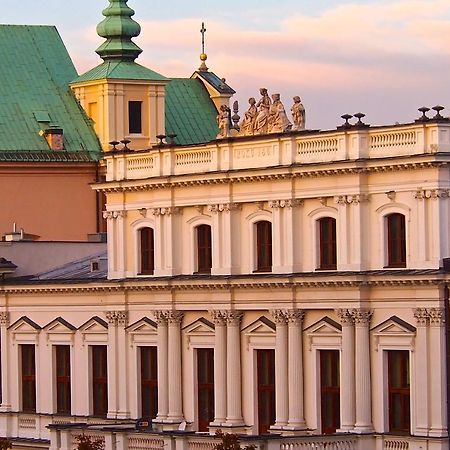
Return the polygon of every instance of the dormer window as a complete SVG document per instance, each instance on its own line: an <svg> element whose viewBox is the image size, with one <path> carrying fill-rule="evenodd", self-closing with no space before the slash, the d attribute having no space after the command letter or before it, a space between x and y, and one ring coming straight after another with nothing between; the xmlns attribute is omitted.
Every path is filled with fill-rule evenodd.
<svg viewBox="0 0 450 450"><path fill-rule="evenodd" d="M129 128L129 134L142 134L142 102L138 101L129 101L128 104Z"/></svg>

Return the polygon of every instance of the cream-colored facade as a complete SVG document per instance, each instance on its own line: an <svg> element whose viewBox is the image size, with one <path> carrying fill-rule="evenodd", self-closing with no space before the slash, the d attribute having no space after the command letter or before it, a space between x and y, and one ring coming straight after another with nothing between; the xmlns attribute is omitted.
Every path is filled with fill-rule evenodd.
<svg viewBox="0 0 450 450"><path fill-rule="evenodd" d="M34 443L56 450L70 450L84 423L110 425L83 427L86 433L103 438L107 449L185 448L190 450L211 448L212 436L199 432L198 355L202 348L214 349L214 417L208 429L212 435L217 428L256 437L257 448L274 450L318 448L344 450L448 449L446 335L449 273L442 269L444 259L450 257L449 225L450 199L450 123L433 121L402 126L350 129L333 132L304 132L214 141L208 145L185 147L160 146L149 151L106 154L106 182L94 187L107 195L109 279L81 283L7 282L1 286L1 333L2 395L0 435L41 440ZM157 347L158 410L152 432L134 432L124 424L142 416L140 354L145 346ZM391 431L389 357L399 350L406 358L409 377L407 433ZM261 350L275 351L272 438L260 435L258 359ZM338 352L339 429L325 435L322 358L326 351ZM97 345L107 345L108 410L105 418L93 418L92 348ZM72 406L70 416L57 415L55 361L55 345L70 345ZM20 351L24 344L36 345L36 413L22 414ZM405 216L406 259L404 267L389 267L387 218L394 213ZM326 217L336 219L336 270L320 270L319 220ZM263 273L257 271L257 222L271 222L272 269ZM211 226L212 273L198 274L197 226ZM154 274L142 275L139 231L148 226L154 233Z"/></svg>

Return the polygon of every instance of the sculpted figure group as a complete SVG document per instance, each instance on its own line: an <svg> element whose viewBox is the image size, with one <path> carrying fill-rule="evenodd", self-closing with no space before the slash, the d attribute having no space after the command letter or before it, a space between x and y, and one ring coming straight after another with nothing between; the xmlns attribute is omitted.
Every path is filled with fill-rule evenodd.
<svg viewBox="0 0 450 450"><path fill-rule="evenodd" d="M294 103L291 109L293 124L289 120L284 106L280 98L280 94L272 94L271 99L266 88L260 88L261 99L257 102L253 97L249 99L249 108L245 113L242 121L239 126L233 126L231 119L231 111L229 107L225 105L221 106L217 118L217 122L219 129L218 139L230 137L233 129L233 135L246 136L304 130L306 123L306 116L305 109L299 96L293 97ZM238 115L236 121L240 120Z"/></svg>
<svg viewBox="0 0 450 450"><path fill-rule="evenodd" d="M266 88L260 88L261 99L257 102L253 97L249 99L249 106L240 125L240 130L239 135L244 136L286 132L291 130L296 131L305 129L305 109L299 96L294 96L294 104L291 109L294 124L289 121L283 104L280 99L280 94L273 94L271 99Z"/></svg>

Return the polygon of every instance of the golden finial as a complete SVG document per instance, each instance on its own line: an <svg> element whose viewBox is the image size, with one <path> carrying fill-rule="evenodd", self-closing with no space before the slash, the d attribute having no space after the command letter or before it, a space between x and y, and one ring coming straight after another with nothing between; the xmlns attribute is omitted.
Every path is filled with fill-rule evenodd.
<svg viewBox="0 0 450 450"><path fill-rule="evenodd" d="M205 52L205 35L207 30L206 30L204 22L202 22L202 27L200 31L200 32L202 36L202 52L200 55L201 64L199 68L200 71L208 71L208 67L206 65L207 56Z"/></svg>

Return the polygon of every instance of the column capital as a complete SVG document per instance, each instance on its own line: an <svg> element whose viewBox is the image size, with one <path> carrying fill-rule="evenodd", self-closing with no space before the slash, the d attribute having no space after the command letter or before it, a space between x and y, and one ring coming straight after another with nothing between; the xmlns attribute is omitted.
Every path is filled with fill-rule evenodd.
<svg viewBox="0 0 450 450"><path fill-rule="evenodd" d="M416 319L417 323L417 325L421 326L425 326L428 324L429 314L427 309L425 308L415 308L413 311L415 319Z"/></svg>
<svg viewBox="0 0 450 450"><path fill-rule="evenodd" d="M167 311L159 310L155 311L154 312L154 316L156 321L158 325L166 325L168 320L167 315Z"/></svg>
<svg viewBox="0 0 450 450"><path fill-rule="evenodd" d="M128 321L128 312L126 311L110 311L106 312L106 317L108 321L109 324L124 326L126 326Z"/></svg>
<svg viewBox="0 0 450 450"><path fill-rule="evenodd" d="M278 325L286 325L287 323L286 311L285 310L277 309L275 310L271 310L270 313L274 319L275 323Z"/></svg>
<svg viewBox="0 0 450 450"><path fill-rule="evenodd" d="M306 313L304 310L298 309L294 309L290 310L286 310L285 312L288 323L294 325L301 325L303 322Z"/></svg>
<svg viewBox="0 0 450 450"><path fill-rule="evenodd" d="M168 311L167 314L167 319L169 324L180 324L184 316L184 313L181 311Z"/></svg>
<svg viewBox="0 0 450 450"><path fill-rule="evenodd" d="M217 325L226 325L227 315L227 311L221 310L213 310L209 311L209 313L212 318L213 323Z"/></svg>
<svg viewBox="0 0 450 450"><path fill-rule="evenodd" d="M357 309L352 309L351 312L352 315L356 325L369 325L373 312L372 310L364 308L359 308Z"/></svg>
<svg viewBox="0 0 450 450"><path fill-rule="evenodd" d="M429 308L428 311L429 318L430 322L430 326L441 326L445 324L445 312L444 308Z"/></svg>
<svg viewBox="0 0 450 450"><path fill-rule="evenodd" d="M241 311L226 311L226 318L227 324L234 326L235 326L239 325L241 321L243 316L243 312Z"/></svg>
<svg viewBox="0 0 450 450"><path fill-rule="evenodd" d="M4 327L8 327L9 325L9 313L5 311L1 312L0 313L0 326Z"/></svg>
<svg viewBox="0 0 450 450"><path fill-rule="evenodd" d="M351 310L349 309L338 309L337 308L336 313L342 325L346 326L350 326L354 324L355 320Z"/></svg>

